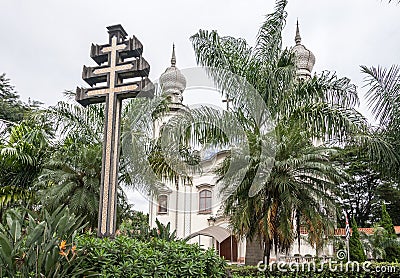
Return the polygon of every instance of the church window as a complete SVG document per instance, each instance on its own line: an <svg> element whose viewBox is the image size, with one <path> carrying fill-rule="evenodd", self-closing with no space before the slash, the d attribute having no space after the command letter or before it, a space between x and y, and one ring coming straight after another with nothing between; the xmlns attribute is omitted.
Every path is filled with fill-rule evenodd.
<svg viewBox="0 0 400 278"><path fill-rule="evenodd" d="M168 205L168 197L165 195L161 195L160 197L159 195L158 202L158 213L160 214L164 214L168 212L167 203Z"/></svg>
<svg viewBox="0 0 400 278"><path fill-rule="evenodd" d="M201 190L199 194L199 213L211 213L212 196L212 192L209 190Z"/></svg>

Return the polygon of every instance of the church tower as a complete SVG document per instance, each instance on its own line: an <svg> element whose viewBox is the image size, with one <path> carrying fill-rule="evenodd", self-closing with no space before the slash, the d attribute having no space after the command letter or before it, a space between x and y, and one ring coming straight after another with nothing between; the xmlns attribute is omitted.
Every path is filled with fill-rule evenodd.
<svg viewBox="0 0 400 278"><path fill-rule="evenodd" d="M181 109L185 106L182 104L183 98L183 92L186 87L186 79L185 77L176 66L175 44L173 47L171 61L171 66L166 69L164 73L160 77L160 85L163 95L167 96L170 103L168 105L170 111L174 111L178 109Z"/></svg>
<svg viewBox="0 0 400 278"><path fill-rule="evenodd" d="M156 118L154 124L154 139L160 135L160 128L172 118L177 113L184 111L188 109L183 103L183 93L186 87L186 78L176 66L176 62L175 45L173 45L171 61L171 66L166 69L164 73L160 76L159 80L159 84L161 91L161 95L166 97L167 100L168 112L165 113Z"/></svg>
<svg viewBox="0 0 400 278"><path fill-rule="evenodd" d="M171 223L171 230L175 230L178 237L183 239L185 235L183 229L183 216L186 185L182 180L175 180L175 182L166 182L163 187L159 189L159 196L152 196L153 200L150 202L149 217L150 226L155 227L155 220L156 218L164 224ZM157 114L153 124L153 138L157 138L161 136L163 126L178 113L181 113L189 109L183 103L183 93L186 87L186 78L176 66L176 62L175 45L173 45L171 61L171 65L160 75L159 81L160 93L166 100L167 111Z"/></svg>
<svg viewBox="0 0 400 278"><path fill-rule="evenodd" d="M295 40L296 45L293 48L294 54L295 54L297 70L297 75L300 80L305 80L311 78L311 73L315 63L315 58L314 54L303 45L301 43L301 38L299 28L299 24L297 20L297 22Z"/></svg>

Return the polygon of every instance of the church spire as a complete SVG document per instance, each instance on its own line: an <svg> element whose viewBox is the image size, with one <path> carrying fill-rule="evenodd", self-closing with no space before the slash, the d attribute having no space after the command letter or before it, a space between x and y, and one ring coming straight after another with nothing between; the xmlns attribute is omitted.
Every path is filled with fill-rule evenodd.
<svg viewBox="0 0 400 278"><path fill-rule="evenodd" d="M176 66L176 62L175 45L173 44L172 54L171 61L171 66L167 68L163 74L161 75L159 80L162 91L163 94L169 97L172 106L174 106L169 109L176 109L179 105L179 109L181 109L183 98L182 94L186 87L186 79L185 77Z"/></svg>
<svg viewBox="0 0 400 278"><path fill-rule="evenodd" d="M303 45L301 43L301 38L299 30L299 24L297 19L296 33L295 40L296 44L293 48L293 52L294 52L296 58L297 74L298 78L303 80L311 77L311 73L315 63L315 58L314 54Z"/></svg>
<svg viewBox="0 0 400 278"><path fill-rule="evenodd" d="M296 45L300 45L301 43L301 38L299 30L299 26L298 19L297 20L296 32L295 41Z"/></svg>
<svg viewBox="0 0 400 278"><path fill-rule="evenodd" d="M171 66L174 67L175 67L176 63L175 49L175 45L173 44L172 56L171 61Z"/></svg>

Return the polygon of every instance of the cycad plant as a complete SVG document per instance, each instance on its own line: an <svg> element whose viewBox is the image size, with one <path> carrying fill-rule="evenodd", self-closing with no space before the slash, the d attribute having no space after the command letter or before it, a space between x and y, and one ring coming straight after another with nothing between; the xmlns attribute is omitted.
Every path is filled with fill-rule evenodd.
<svg viewBox="0 0 400 278"><path fill-rule="evenodd" d="M41 201L44 206L51 211L61 207L69 206L76 215L84 215L92 228L96 227L100 192L101 162L102 144L85 144L74 142L69 138L50 156L38 180L39 187L44 188L41 193Z"/></svg>

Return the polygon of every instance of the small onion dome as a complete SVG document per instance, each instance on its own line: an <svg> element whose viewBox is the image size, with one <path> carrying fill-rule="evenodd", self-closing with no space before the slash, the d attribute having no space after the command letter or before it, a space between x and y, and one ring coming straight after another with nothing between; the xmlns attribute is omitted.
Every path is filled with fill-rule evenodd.
<svg viewBox="0 0 400 278"><path fill-rule="evenodd" d="M303 79L311 77L311 73L315 63L315 58L314 54L303 45L301 43L301 38L299 30L299 25L297 20L297 24L295 40L296 44L293 48L293 51L295 55L296 60L297 72L297 76L301 79Z"/></svg>
<svg viewBox="0 0 400 278"><path fill-rule="evenodd" d="M169 96L172 103L176 103L181 104L183 100L182 94L186 87L186 79L184 76L176 66L175 46L173 44L173 48L171 62L171 66L166 69L164 73L160 77L160 83L161 89L163 94Z"/></svg>

